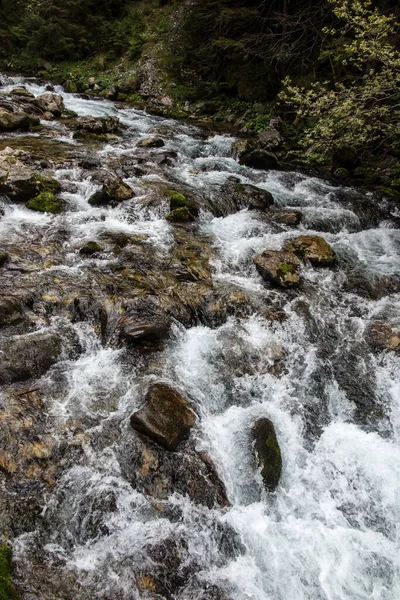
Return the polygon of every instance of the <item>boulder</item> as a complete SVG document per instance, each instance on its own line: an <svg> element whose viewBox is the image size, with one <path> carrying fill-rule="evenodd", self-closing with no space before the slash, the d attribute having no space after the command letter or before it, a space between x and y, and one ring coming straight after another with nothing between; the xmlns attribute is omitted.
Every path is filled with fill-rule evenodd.
<svg viewBox="0 0 400 600"><path fill-rule="evenodd" d="M103 249L101 245L94 241L89 241L80 249L79 253L82 255L86 256L90 256L96 253L102 252Z"/></svg>
<svg viewBox="0 0 400 600"><path fill-rule="evenodd" d="M174 210L169 213L166 217L167 220L174 223L186 223L194 220L194 216L192 215L187 207L182 207Z"/></svg>
<svg viewBox="0 0 400 600"><path fill-rule="evenodd" d="M274 201L272 194L267 191L250 184L242 184L238 178L234 177L230 177L214 197L209 201L210 209L215 216L226 216L234 213L246 208L257 210L267 211L273 205Z"/></svg>
<svg viewBox="0 0 400 600"><path fill-rule="evenodd" d="M39 193L36 197L29 201L28 201L26 205L28 209L38 212L42 212L54 214L59 214L64 212L65 206L64 202L51 190L44 190L43 192Z"/></svg>
<svg viewBox="0 0 400 600"><path fill-rule="evenodd" d="M301 221L303 216L301 212L294 210L276 210L271 213L271 219L276 223L286 225L290 227L296 227Z"/></svg>
<svg viewBox="0 0 400 600"><path fill-rule="evenodd" d="M233 157L239 160L245 155L256 149L255 148L256 146L254 139L250 139L240 138L233 143L232 150Z"/></svg>
<svg viewBox="0 0 400 600"><path fill-rule="evenodd" d="M288 240L284 245L284 249L310 261L313 266L320 267L328 267L336 265L336 255L331 246L327 243L325 239L319 236L309 235L302 235L292 240Z"/></svg>
<svg viewBox="0 0 400 600"><path fill-rule="evenodd" d="M160 305L155 297L148 296L143 298L139 298L133 302L119 322L120 332L120 338L128 344L136 346L138 345L158 343L168 336L171 323L170 319Z"/></svg>
<svg viewBox="0 0 400 600"><path fill-rule="evenodd" d="M265 487L267 491L273 491L278 485L282 469L282 458L280 449L273 424L268 418L261 418L255 424L252 429L251 435L252 441L252 449L257 463L257 467L261 469L261 474Z"/></svg>
<svg viewBox="0 0 400 600"><path fill-rule="evenodd" d="M367 342L374 351L393 351L400 352L400 331L393 328L389 323L379 322L374 322L367 327L366 338Z"/></svg>
<svg viewBox="0 0 400 600"><path fill-rule="evenodd" d="M22 318L22 310L21 303L15 298L8 296L0 296L0 327L11 325L21 320Z"/></svg>
<svg viewBox="0 0 400 600"><path fill-rule="evenodd" d="M272 119L268 127L267 127L257 135L257 143L262 149L269 150L277 148L282 145L282 137L280 132L278 128L280 127L279 119Z"/></svg>
<svg viewBox="0 0 400 600"><path fill-rule="evenodd" d="M40 119L34 116L26 114L25 112L14 112L0 111L0 131L14 131L16 130L29 131L30 127L33 126L39 125Z"/></svg>
<svg viewBox="0 0 400 600"><path fill-rule="evenodd" d="M131 199L134 195L133 191L128 184L126 184L123 180L119 178L111 177L112 178L107 178L104 182L102 190L103 194L108 195L110 199L120 202L122 201Z"/></svg>
<svg viewBox="0 0 400 600"><path fill-rule="evenodd" d="M110 116L97 117L89 116L83 116L77 118L74 126L77 130L89 133L98 135L105 134L113 134L117 132L121 127L120 121L118 117Z"/></svg>
<svg viewBox="0 0 400 600"><path fill-rule="evenodd" d="M29 154L25 152L7 147L0 152L0 193L8 195L10 199L19 202L24 202L33 198L43 191L51 191L57 194L61 189L60 184L54 179L40 175L34 171L32 167L25 162L29 160Z"/></svg>
<svg viewBox="0 0 400 600"><path fill-rule="evenodd" d="M111 200L110 196L102 190L98 190L93 194L90 197L88 201L89 205L94 206L105 206L109 204L110 204Z"/></svg>
<svg viewBox="0 0 400 600"><path fill-rule="evenodd" d="M4 265L7 261L9 258L8 254L4 252L0 251L0 268L4 266Z"/></svg>
<svg viewBox="0 0 400 600"><path fill-rule="evenodd" d="M160 148L164 146L165 145L164 141L160 138L153 137L151 138L146 138L142 140L137 143L137 147L142 148Z"/></svg>
<svg viewBox="0 0 400 600"><path fill-rule="evenodd" d="M11 95L20 97L25 98L35 98L34 94L33 94L26 89L26 87L22 86L21 87L15 88L11 91Z"/></svg>
<svg viewBox="0 0 400 600"><path fill-rule="evenodd" d="M171 212L177 209L182 208L187 208L189 212L192 217L196 217L199 215L199 211L196 201L175 190L169 189L166 192L166 193L170 200L170 208Z"/></svg>
<svg viewBox="0 0 400 600"><path fill-rule="evenodd" d="M196 419L195 415L188 401L178 392L167 384L159 383L151 385L145 397L145 405L138 411L133 414L130 421L133 428L169 450L175 450L178 445L189 433L191 428L195 425Z"/></svg>
<svg viewBox="0 0 400 600"><path fill-rule="evenodd" d="M242 165L250 167L256 169L260 169L264 170L275 169L279 168L279 163L276 155L269 151L260 149L256 149L247 153L245 153L240 157L239 162Z"/></svg>
<svg viewBox="0 0 400 600"><path fill-rule="evenodd" d="M35 100L35 104L38 108L44 112L49 112L56 116L60 116L65 109L63 98L59 95L51 92L47 92L39 96Z"/></svg>
<svg viewBox="0 0 400 600"><path fill-rule="evenodd" d="M36 377L42 376L58 359L61 353L61 340L58 334L51 332L37 332L22 336L16 336L8 339L3 342L0 349L2 359L0 363L0 385L23 381Z"/></svg>
<svg viewBox="0 0 400 600"><path fill-rule="evenodd" d="M298 287L300 283L300 262L296 255L291 252L286 251L266 250L263 253L255 257L253 261L258 271L265 280L279 287L286 288Z"/></svg>

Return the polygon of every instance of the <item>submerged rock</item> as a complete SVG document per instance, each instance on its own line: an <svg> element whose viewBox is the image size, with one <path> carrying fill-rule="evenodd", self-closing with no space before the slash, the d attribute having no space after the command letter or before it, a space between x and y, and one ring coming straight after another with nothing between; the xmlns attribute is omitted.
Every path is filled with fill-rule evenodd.
<svg viewBox="0 0 400 600"><path fill-rule="evenodd" d="M265 280L280 287L287 288L297 287L300 283L300 262L295 254L288 251L266 250L263 253L253 259L253 261L258 271Z"/></svg>
<svg viewBox="0 0 400 600"><path fill-rule="evenodd" d="M90 256L94 254L102 251L103 249L101 245L94 241L88 241L79 251L80 255Z"/></svg>
<svg viewBox="0 0 400 600"><path fill-rule="evenodd" d="M284 246L285 250L295 253L297 255L310 261L312 265L319 267L325 267L334 266L336 263L336 255L331 246L327 243L325 239L319 236L309 235L303 235L291 240L287 241Z"/></svg>
<svg viewBox="0 0 400 600"><path fill-rule="evenodd" d="M282 468L282 459L280 449L273 424L268 418L261 418L255 424L252 430L252 448L257 462L257 466L261 469L261 474L265 487L267 491L272 491L278 486Z"/></svg>
<svg viewBox="0 0 400 600"><path fill-rule="evenodd" d="M0 365L0 385L26 380L35 377L40 377L57 361L61 353L61 340L58 334L50 331L44 333L38 332L21 336L15 336L4 341L0 348L2 359Z"/></svg>
<svg viewBox="0 0 400 600"><path fill-rule="evenodd" d="M389 323L379 322L374 322L368 327L366 335L366 340L373 350L378 351L393 351L400 352L400 331L394 329Z"/></svg>
<svg viewBox="0 0 400 600"><path fill-rule="evenodd" d="M60 116L65 109L63 98L59 95L51 92L47 92L39 96L35 100L35 105L44 112L48 112L53 114L55 116Z"/></svg>
<svg viewBox="0 0 400 600"><path fill-rule="evenodd" d="M10 92L12 96L18 96L26 98L35 98L34 94L28 91L26 87L22 86L21 87L15 88Z"/></svg>
<svg viewBox="0 0 400 600"><path fill-rule="evenodd" d="M169 450L175 450L178 445L189 433L190 429L194 426L196 419L195 415L188 401L178 392L167 384L158 383L151 386L146 395L144 407L131 416L131 426L136 430L144 434Z"/></svg>

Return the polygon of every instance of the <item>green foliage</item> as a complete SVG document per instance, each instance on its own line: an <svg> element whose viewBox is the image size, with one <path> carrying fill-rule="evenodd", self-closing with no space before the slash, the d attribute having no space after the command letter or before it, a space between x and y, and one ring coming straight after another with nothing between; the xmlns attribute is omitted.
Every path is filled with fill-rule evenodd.
<svg viewBox="0 0 400 600"><path fill-rule="evenodd" d="M296 122L309 118L314 120L313 126L305 128L301 143L306 147L312 147L313 151L324 154L337 148L349 145L369 151L379 148L382 144L400 136L399 102L400 98L400 55L394 43L397 26L393 15L384 15L374 8L369 0L329 0L333 8L333 13L339 26L325 31L327 38L326 43L321 53L321 60L325 59L327 55L332 56L332 62L351 73L351 78L341 80L332 84L328 81L314 83L308 89L295 86L289 78L285 79L280 98L284 105L295 108L297 112Z"/></svg>

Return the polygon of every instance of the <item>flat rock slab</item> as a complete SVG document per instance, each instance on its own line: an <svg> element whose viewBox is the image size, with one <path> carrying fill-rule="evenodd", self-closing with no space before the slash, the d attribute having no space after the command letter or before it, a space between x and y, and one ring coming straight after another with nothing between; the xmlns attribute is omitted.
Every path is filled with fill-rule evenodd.
<svg viewBox="0 0 400 600"><path fill-rule="evenodd" d="M158 383L152 385L147 392L145 400L145 405L131 416L131 425L137 431L144 434L159 444L170 450L175 450L181 440L185 438L195 423L196 419L195 415L188 402L182 395L167 384Z"/></svg>
<svg viewBox="0 0 400 600"><path fill-rule="evenodd" d="M299 286L300 282L300 261L294 253L288 251L266 250L263 253L255 257L253 261L258 271L265 280L279 287L286 288L291 288Z"/></svg>

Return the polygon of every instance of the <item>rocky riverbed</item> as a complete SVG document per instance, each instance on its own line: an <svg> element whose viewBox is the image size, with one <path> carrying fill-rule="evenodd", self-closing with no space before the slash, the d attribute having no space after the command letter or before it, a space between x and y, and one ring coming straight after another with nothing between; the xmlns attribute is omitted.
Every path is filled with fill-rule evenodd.
<svg viewBox="0 0 400 600"><path fill-rule="evenodd" d="M205 132L192 125L155 116L105 100L83 97L46 84L0 75L0 538L0 584L7 587L5 598L29 600L71 599L282 600L396 600L399 593L396 528L400 517L400 387L400 215L397 201L288 170L275 170L270 157L246 149L231 136ZM12 584L7 545L13 549Z"/></svg>

